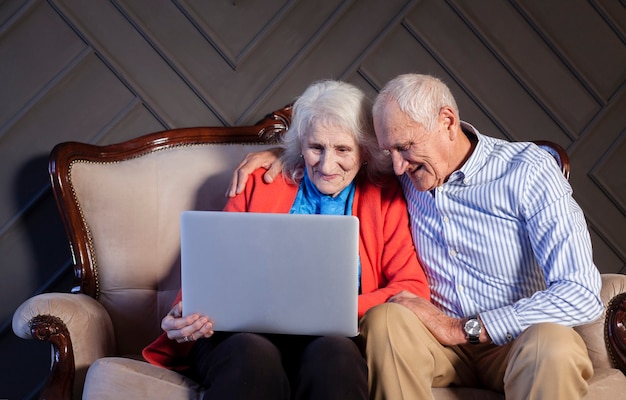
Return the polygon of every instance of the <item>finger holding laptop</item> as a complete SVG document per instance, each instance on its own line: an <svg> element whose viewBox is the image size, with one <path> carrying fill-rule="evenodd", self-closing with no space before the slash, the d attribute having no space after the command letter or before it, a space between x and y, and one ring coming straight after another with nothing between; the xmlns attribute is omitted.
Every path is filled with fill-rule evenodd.
<svg viewBox="0 0 626 400"><path fill-rule="evenodd" d="M182 301L174 306L162 321L161 327L166 333L169 339L177 341L179 343L194 341L203 338L210 338L213 334L213 322L208 317L195 314L191 314L182 318Z"/></svg>

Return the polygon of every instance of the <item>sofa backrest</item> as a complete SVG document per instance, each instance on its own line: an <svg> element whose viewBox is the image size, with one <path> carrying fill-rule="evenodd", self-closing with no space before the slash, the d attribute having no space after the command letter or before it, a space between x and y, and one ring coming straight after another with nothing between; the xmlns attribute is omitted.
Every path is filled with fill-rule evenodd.
<svg viewBox="0 0 626 400"><path fill-rule="evenodd" d="M119 144L107 146L95 146L76 143L66 143L56 146L51 155L50 172L58 205L67 230L75 266L76 284L72 292L85 293L97 299L108 311L113 323L118 355L138 354L144 346L161 333L160 321L170 308L180 285L180 213L185 210L221 210L226 201L225 193L235 167L249 152L275 146L275 138L288 128L289 112L287 108L278 111L251 127L223 128L193 128L174 130L148 135Z"/></svg>

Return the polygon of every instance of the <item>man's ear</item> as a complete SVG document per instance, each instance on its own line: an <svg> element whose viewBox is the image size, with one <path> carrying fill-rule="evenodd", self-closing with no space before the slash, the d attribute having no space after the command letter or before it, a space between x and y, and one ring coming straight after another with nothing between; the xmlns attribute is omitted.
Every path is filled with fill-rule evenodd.
<svg viewBox="0 0 626 400"><path fill-rule="evenodd" d="M440 109L439 115L439 119L442 124L443 128L447 131L449 136L451 140L453 140L458 131L457 126L460 123L456 114L452 108L448 106L445 106Z"/></svg>

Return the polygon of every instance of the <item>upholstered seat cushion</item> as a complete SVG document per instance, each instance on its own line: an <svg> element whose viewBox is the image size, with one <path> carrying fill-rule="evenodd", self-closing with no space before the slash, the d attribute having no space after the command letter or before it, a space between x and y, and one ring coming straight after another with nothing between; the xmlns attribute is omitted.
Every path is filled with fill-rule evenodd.
<svg viewBox="0 0 626 400"><path fill-rule="evenodd" d="M127 398L135 398L200 399L202 395L201 387L193 381L175 372L134 359L117 357L107 357L96 360L89 368L83 394L83 399L98 400L118 399L121 392ZM589 382L589 392L585 398L591 400L614 398L615 393L626 393L626 381L621 371L611 368L599 368L594 371L594 375ZM487 390L465 387L460 388L448 387L446 388L433 388L433 392L437 400L504 400L503 395Z"/></svg>
<svg viewBox="0 0 626 400"><path fill-rule="evenodd" d="M626 380L623 373L619 370L614 368L596 368L594 371L594 375L589 381L589 391L584 399L589 400L612 399L616 399L620 398L619 393L626 394Z"/></svg>
<svg viewBox="0 0 626 400"><path fill-rule="evenodd" d="M120 397L127 399L201 399L202 395L200 387L192 380L180 374L136 359L117 357L107 357L96 360L89 368L83 394L83 399L96 400L120 399Z"/></svg>

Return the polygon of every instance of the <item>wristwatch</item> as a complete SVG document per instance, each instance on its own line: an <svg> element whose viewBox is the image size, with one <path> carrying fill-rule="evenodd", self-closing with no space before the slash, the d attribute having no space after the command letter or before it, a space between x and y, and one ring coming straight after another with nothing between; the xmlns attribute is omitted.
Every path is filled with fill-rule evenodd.
<svg viewBox="0 0 626 400"><path fill-rule="evenodd" d="M482 330L482 324L477 316L472 316L465 322L464 329L465 333L469 343L472 344L478 344L479 342L480 334Z"/></svg>

